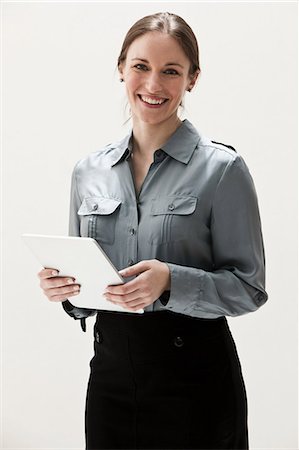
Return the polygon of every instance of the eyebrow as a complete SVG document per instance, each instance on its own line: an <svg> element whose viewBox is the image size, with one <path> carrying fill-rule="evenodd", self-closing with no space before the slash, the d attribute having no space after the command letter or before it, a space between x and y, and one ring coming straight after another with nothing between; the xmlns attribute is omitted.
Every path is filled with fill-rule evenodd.
<svg viewBox="0 0 299 450"><path fill-rule="evenodd" d="M178 66L182 68L184 68L181 64L174 62L169 62L164 65L166 66ZM132 58L131 61L137 60L147 63L148 63L150 62L145 59L139 58L135 57L137 58Z"/></svg>

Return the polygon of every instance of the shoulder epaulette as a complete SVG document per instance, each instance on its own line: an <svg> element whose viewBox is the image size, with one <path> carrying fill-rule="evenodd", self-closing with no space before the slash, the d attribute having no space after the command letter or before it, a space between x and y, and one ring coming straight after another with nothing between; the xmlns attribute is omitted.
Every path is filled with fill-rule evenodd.
<svg viewBox="0 0 299 450"><path fill-rule="evenodd" d="M222 142L210 141L213 143L222 145L229 148L234 151L236 152L235 148L229 145L221 143Z"/></svg>

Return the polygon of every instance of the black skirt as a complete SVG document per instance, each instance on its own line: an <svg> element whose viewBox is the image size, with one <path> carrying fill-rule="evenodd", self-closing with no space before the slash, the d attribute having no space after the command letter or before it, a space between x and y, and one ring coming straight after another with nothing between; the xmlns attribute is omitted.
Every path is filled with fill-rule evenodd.
<svg viewBox="0 0 299 450"><path fill-rule="evenodd" d="M225 317L214 319L201 319L166 311L160 312L137 314L102 311L98 313L94 329L94 345L95 353L90 363L91 370L87 392L85 418L87 450L112 449L215 449L248 450L247 413L247 403L246 392L237 351Z"/></svg>

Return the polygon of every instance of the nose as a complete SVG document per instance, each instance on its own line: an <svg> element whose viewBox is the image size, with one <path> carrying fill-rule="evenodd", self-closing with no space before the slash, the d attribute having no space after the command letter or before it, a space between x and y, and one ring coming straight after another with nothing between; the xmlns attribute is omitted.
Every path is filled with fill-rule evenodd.
<svg viewBox="0 0 299 450"><path fill-rule="evenodd" d="M150 73L149 71L146 81L146 88L148 92L148 93L152 94L159 93L162 89L162 84L160 76L160 74L156 72L152 71Z"/></svg>

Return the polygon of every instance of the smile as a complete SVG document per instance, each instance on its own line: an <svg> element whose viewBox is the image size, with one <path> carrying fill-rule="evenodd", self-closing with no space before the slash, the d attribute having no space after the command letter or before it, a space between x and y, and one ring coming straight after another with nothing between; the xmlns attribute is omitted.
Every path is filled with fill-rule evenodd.
<svg viewBox="0 0 299 450"><path fill-rule="evenodd" d="M142 102L147 104L150 105L159 106L167 102L168 100L169 99L161 98L154 98L156 99L149 97L138 94L138 96L141 100Z"/></svg>

